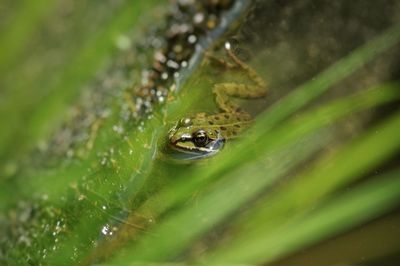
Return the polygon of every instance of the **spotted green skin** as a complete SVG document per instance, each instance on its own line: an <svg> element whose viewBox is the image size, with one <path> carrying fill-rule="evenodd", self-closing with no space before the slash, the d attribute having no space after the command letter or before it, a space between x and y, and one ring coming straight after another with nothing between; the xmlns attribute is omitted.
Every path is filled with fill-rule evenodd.
<svg viewBox="0 0 400 266"><path fill-rule="evenodd" d="M207 132L210 139L214 139L217 137L221 138L225 140L232 139L238 136L242 130L248 127L252 120L251 116L247 113L243 112L227 113L222 113L211 115L206 115L203 113L195 115L197 116L182 119L179 121L177 127L171 130L169 138L170 142L180 144L179 141L183 136L191 136L199 130L203 130ZM186 146L182 146L183 149Z"/></svg>
<svg viewBox="0 0 400 266"><path fill-rule="evenodd" d="M252 85L233 83L218 83L213 86L213 92L215 97L215 101L220 110L220 113L208 115L204 113L200 113L192 117L184 118L178 121L173 128L170 129L168 136L168 148L175 152L176 158L183 159L199 159L211 156L219 152L226 141L238 137L242 131L250 126L252 119L251 115L243 110L230 99L233 97L251 99L263 97L266 95L266 85L263 79L251 68L240 60L228 49L228 54L233 61L233 65L217 59L219 63L230 69L237 68L245 73L256 84ZM196 140L196 136L200 133L206 136L207 142L200 144Z"/></svg>

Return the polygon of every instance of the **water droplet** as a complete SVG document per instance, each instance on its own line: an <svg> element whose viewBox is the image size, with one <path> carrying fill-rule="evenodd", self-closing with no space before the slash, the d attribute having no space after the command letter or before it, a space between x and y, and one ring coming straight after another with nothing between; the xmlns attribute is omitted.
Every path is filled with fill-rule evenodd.
<svg viewBox="0 0 400 266"><path fill-rule="evenodd" d="M164 72L163 74L162 72L161 78L165 80L169 79L168 78L168 73Z"/></svg>
<svg viewBox="0 0 400 266"><path fill-rule="evenodd" d="M226 50L230 50L231 48L231 43L229 42L225 42L225 48Z"/></svg>
<svg viewBox="0 0 400 266"><path fill-rule="evenodd" d="M123 134L124 130L124 128L120 125L114 125L112 129L113 129L113 131L119 134Z"/></svg>
<svg viewBox="0 0 400 266"><path fill-rule="evenodd" d="M188 42L191 44L192 44L196 43L197 39L198 38L194 35L190 35L188 38Z"/></svg>
<svg viewBox="0 0 400 266"><path fill-rule="evenodd" d="M204 14L202 13L196 13L193 18L193 22L197 24L199 24L203 22L204 20Z"/></svg>
<svg viewBox="0 0 400 266"><path fill-rule="evenodd" d="M167 62L167 66L171 68L178 69L179 69L179 64L173 60L168 60Z"/></svg>
<svg viewBox="0 0 400 266"><path fill-rule="evenodd" d="M121 50L125 50L129 49L131 45L131 41L130 38L125 35L119 35L116 40L116 44L117 48Z"/></svg>

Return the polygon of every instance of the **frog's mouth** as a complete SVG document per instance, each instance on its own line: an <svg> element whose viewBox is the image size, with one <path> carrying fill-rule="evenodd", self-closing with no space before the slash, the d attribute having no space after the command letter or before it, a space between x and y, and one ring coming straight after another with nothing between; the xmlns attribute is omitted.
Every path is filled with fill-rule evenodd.
<svg viewBox="0 0 400 266"><path fill-rule="evenodd" d="M223 148L224 144L224 139L216 139L218 140L212 141L203 147L198 147L193 144L189 146L187 142L184 147L179 146L179 143L171 143L167 146L166 153L170 156L175 159L184 160L196 160L201 159L212 156L216 154Z"/></svg>

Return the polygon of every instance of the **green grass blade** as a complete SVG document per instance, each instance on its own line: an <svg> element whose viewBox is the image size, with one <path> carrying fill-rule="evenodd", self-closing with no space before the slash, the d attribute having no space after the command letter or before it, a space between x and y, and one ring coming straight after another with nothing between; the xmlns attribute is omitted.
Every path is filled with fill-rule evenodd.
<svg viewBox="0 0 400 266"><path fill-rule="evenodd" d="M355 140L332 157L331 156L321 159L315 167L309 171L294 179L292 183L278 191L274 195L269 195L264 199L263 204L254 210L252 215L247 215L239 228L242 228L231 244L221 248L214 253L215 261L250 262L255 253L261 256L265 250L261 251L263 244L257 252L255 252L250 248L246 248L250 242L255 243L261 239L266 237L282 224L287 223L288 218L287 214L290 213L292 218L299 214L304 213L307 209L321 201L324 196L349 183L367 173L382 162L389 158L399 150L400 146L400 141L396 136L400 127L400 115L398 114L389 120L375 128L370 130L364 137Z"/></svg>
<svg viewBox="0 0 400 266"><path fill-rule="evenodd" d="M22 1L18 7L18 9L8 24L10 27L1 29L3 34L0 34L0 75L3 76L6 71L9 71L10 66L15 65L16 61L26 47L26 43L28 43L35 32L38 28L44 18L53 8L56 1L51 0L33 1Z"/></svg>
<svg viewBox="0 0 400 266"><path fill-rule="evenodd" d="M388 102L393 101L399 98L399 84L387 84L374 89L368 90L350 97L343 99L309 112L274 130L257 139L251 137L244 139L243 144L233 148L228 154L242 154L248 152L252 154L251 158L254 159L256 154L260 151L264 156L266 151L276 151L283 147L300 140L304 137L333 122L355 112ZM222 161L225 162L221 165L230 164L229 157L224 159L217 158L219 161L205 167L199 167L188 173L191 178L175 185L173 189L169 188L157 195L151 198L143 207L145 209L151 209L154 215L159 215L173 206L178 205L186 200L191 196L193 192L201 188L216 179L220 179L223 175L208 170L213 167L218 168ZM262 149L255 149L253 146L262 147Z"/></svg>
<svg viewBox="0 0 400 266"><path fill-rule="evenodd" d="M349 76L357 70L400 41L400 23L389 29L385 32L352 52L312 79L294 90L287 96L270 107L266 113L258 118L258 123L254 125L249 135L249 139L257 139L261 138L272 128L301 108L305 106L324 92L328 90L331 86ZM223 171L243 162L243 158L248 159L252 158L252 152L250 151L247 153L226 153L222 155L223 159L227 158L229 162L220 166L217 165L209 171ZM240 147L244 148L249 143L243 142Z"/></svg>
<svg viewBox="0 0 400 266"><path fill-rule="evenodd" d="M40 105L28 114L23 114L24 126L24 130L15 131L5 129L0 134L0 156L5 160L10 160L27 151L41 139L46 137L64 118L66 110L74 98L78 96L81 88L87 82L106 64L108 58L115 50L115 39L118 35L127 31L132 25L137 23L140 19L141 11L159 3L159 0L151 0L153 1L137 2L133 3L129 1L121 7L120 14L116 15L114 19L100 32L84 43L79 51L68 63L63 72L59 73L59 76L54 77L55 82L50 84L50 88L45 90L50 92L41 100ZM3 120L7 121L8 117L0 117ZM19 139L19 142L11 141L14 139ZM23 119L18 116L14 119Z"/></svg>
<svg viewBox="0 0 400 266"><path fill-rule="evenodd" d="M234 169L235 166L243 164L247 160L253 159L253 150L246 149L249 145L253 145L256 139L261 139L275 126L291 115L296 110L304 106L319 95L328 89L333 84L350 75L365 64L372 60L381 53L385 51L400 41L400 25L397 25L387 31L356 50L310 81L293 91L293 92L270 108L262 115L257 119L258 121L250 131L247 137L247 141L243 141L236 150L241 150L241 153L229 152L229 146L227 151L219 156L218 161L223 161L224 163L216 163L204 169L198 170L199 174L194 174L191 181L186 182L173 193L166 191L162 201L167 206L171 206L178 202L184 201L194 189L207 181L204 177L215 178L229 169ZM157 209L163 208L160 205Z"/></svg>
<svg viewBox="0 0 400 266"><path fill-rule="evenodd" d="M349 97L320 108L319 112L309 112L313 114L319 113L323 115L304 115L305 120L299 119L305 125L311 125L312 131L307 131L308 135L301 134L293 128L283 126L283 130L279 130L276 135L265 137L256 144L264 152L259 162L255 156L252 164L243 166L221 177L219 182L214 185L210 185L205 196L196 200L196 204L183 209L179 212L161 223L152 230L151 236L145 235L137 246L129 247L135 252L130 252L127 258L120 258L119 262L123 261L128 258L133 261L161 261L179 254L193 241L222 221L250 199L272 184L300 162L308 157L316 148L321 147L325 144L323 136L313 142L309 140L306 144L302 143L301 138L309 138L328 121L331 123L345 114L349 114L363 108L367 108L388 101L394 95L400 96L398 92L398 86L388 86L381 90L368 90L355 96ZM266 145L267 141L277 142L280 137L285 145L272 149L270 145ZM153 211L153 215L158 215L155 211L160 210L160 206L145 206ZM163 198L155 196L154 201L161 205L166 203ZM298 137L289 141L284 135L284 131L289 137L292 133ZM169 187L169 191L180 193L175 187ZM192 188L191 194L195 193L200 187ZM272 164L262 164L264 160L272 161ZM295 148L298 144L304 148L299 150ZM182 226L190 223L190 227ZM204 180L208 177L203 175Z"/></svg>
<svg viewBox="0 0 400 266"><path fill-rule="evenodd" d="M335 197L319 208L317 210L286 225L275 229L264 235L262 231L259 232L259 237L248 242L242 243L243 250L238 254L233 256L226 254L221 254L218 260L209 263L217 265L219 261L236 263L242 261L253 264L270 262L286 255L290 253L307 247L329 237L336 235L375 218L397 207L400 200L400 171L395 171L390 173L378 176L373 180L341 195Z"/></svg>

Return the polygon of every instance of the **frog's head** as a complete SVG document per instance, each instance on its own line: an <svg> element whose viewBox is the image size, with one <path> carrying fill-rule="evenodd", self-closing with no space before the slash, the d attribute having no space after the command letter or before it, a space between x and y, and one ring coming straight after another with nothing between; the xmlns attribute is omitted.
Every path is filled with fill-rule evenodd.
<svg viewBox="0 0 400 266"><path fill-rule="evenodd" d="M215 154L220 150L221 150L224 144L224 140L219 130L214 128L203 126L205 125L196 125L191 118L185 118L178 121L174 127L169 131L168 138L168 146L171 156L177 159L193 160L211 156Z"/></svg>

